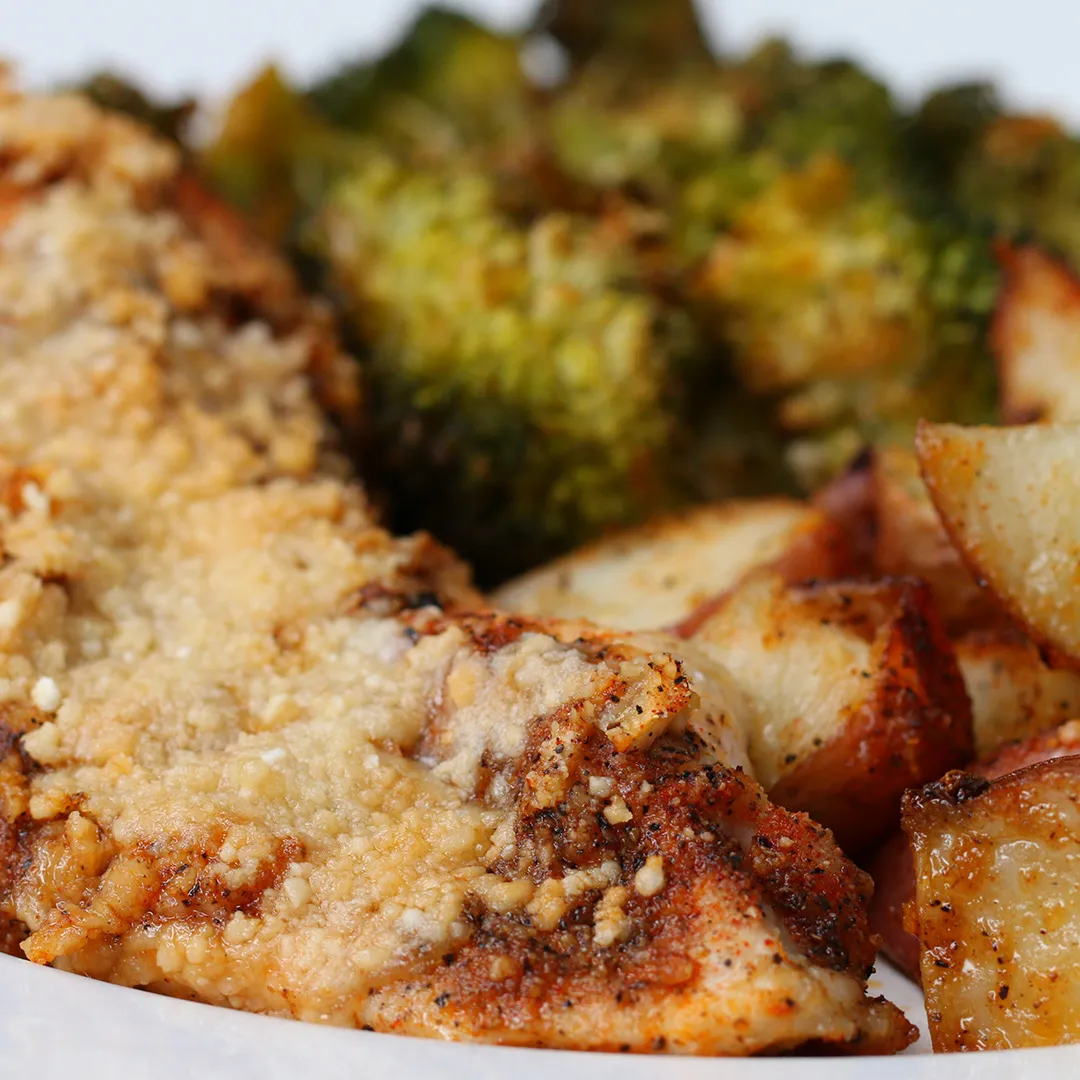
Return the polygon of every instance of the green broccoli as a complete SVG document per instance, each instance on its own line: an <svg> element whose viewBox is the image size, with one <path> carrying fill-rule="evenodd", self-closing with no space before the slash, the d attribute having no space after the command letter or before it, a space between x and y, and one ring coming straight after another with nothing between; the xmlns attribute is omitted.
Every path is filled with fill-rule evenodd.
<svg viewBox="0 0 1080 1080"><path fill-rule="evenodd" d="M728 64L728 77L744 108L746 133L743 152L768 151L789 166L804 166L811 158L824 153L834 154L855 170L860 186L886 186L901 151L902 116L887 87L858 65L844 58L811 63L800 58L786 42L774 39L765 42L745 58Z"/></svg>
<svg viewBox="0 0 1080 1080"><path fill-rule="evenodd" d="M522 36L498 33L461 14L441 7L430 7L421 13L395 48L381 58L352 63L310 88L306 98L313 109L338 128L377 138L383 148L392 148L425 164L484 149L502 152L506 144L529 139L529 123L534 95L521 62Z"/></svg>
<svg viewBox="0 0 1080 1080"><path fill-rule="evenodd" d="M333 182L365 156L366 145L350 133L334 128L310 106L274 67L268 67L232 99L216 139L198 155L198 168L209 185L244 212L259 234L276 243L293 243L317 211Z"/></svg>
<svg viewBox="0 0 1080 1080"><path fill-rule="evenodd" d="M269 71L235 102L218 141L200 160L217 187L253 214L265 234L286 240L313 283L332 290L363 365L376 430L366 468L398 528L428 527L475 559L490 582L602 532L686 500L814 484L843 467L865 442L908 440L917 417L987 420L994 414L994 372L986 348L987 324L1000 279L992 254L995 231L1029 227L1080 255L1080 232L1069 199L1080 178L1072 140L1045 123L1008 117L984 87L952 87L907 116L878 79L847 60L810 62L775 40L744 56L712 56L690 0L551 0L535 24L563 46L570 64L562 85L533 85L526 61L531 32L499 33L437 7L426 11L386 57L359 62L306 91L293 89Z"/></svg>
<svg viewBox="0 0 1080 1080"><path fill-rule="evenodd" d="M545 0L533 24L534 28L550 35L566 50L572 74L600 60L638 74L672 73L700 61L710 62L711 56L709 46L692 0Z"/></svg>
<svg viewBox="0 0 1080 1080"><path fill-rule="evenodd" d="M831 153L823 153L802 168L786 172L741 210L730 232L719 237L697 280L696 292L702 318L711 318L728 345L744 385L757 394L775 396L780 425L798 437L790 457L794 469L809 487L842 466L863 443L908 438L919 416L985 419L993 409L993 370L985 346L985 328L996 294L998 277L988 237L917 215L902 198L884 189L861 195L852 168Z"/></svg>
<svg viewBox="0 0 1080 1080"><path fill-rule="evenodd" d="M152 98L129 80L110 72L101 72L91 77L76 88L101 107L126 114L147 125L161 135L177 143L182 143L190 120L196 109L196 102L189 97L175 102L165 103Z"/></svg>
<svg viewBox="0 0 1080 1080"><path fill-rule="evenodd" d="M909 156L917 173L970 216L1008 238L1032 237L1062 253L1075 266L1080 266L1080 142L1051 117L1008 114L990 86L983 84L961 84L930 94L913 117L909 134Z"/></svg>
<svg viewBox="0 0 1080 1080"><path fill-rule="evenodd" d="M686 496L672 485L673 461L679 455L680 386L693 344L687 321L650 292L636 251L656 244L654 217L623 205L592 217L553 212L523 224L502 211L491 176L463 164L426 172L384 156L372 160L339 185L326 207L319 244L364 347L382 484L392 497L394 524L400 528L426 527L476 560L481 576L492 582L576 544L608 526L635 521Z"/></svg>

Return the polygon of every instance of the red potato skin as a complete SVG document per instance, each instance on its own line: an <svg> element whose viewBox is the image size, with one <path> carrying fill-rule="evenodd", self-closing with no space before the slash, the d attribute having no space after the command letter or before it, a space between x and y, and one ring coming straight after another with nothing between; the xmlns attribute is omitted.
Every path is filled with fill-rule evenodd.
<svg viewBox="0 0 1080 1080"><path fill-rule="evenodd" d="M896 457L906 461L906 452L867 449L842 474L815 495L812 502L843 529L857 574L875 578L913 576L929 582L939 611L950 633L1009 624L1009 620L991 594L980 588L970 574L930 505L925 505L904 488L905 474L897 475Z"/></svg>
<svg viewBox="0 0 1080 1080"><path fill-rule="evenodd" d="M852 573L869 574L874 572L874 561L878 524L878 494L875 476L873 451L868 449L861 453L844 472L814 494L812 503L827 514L840 528L845 536L851 553L853 565Z"/></svg>
<svg viewBox="0 0 1080 1080"><path fill-rule="evenodd" d="M921 983L920 962L920 946L918 938L906 929L904 915L905 905L915 898L915 876L910 845L903 831L897 831L886 841L869 862L868 868L875 885L869 913L871 927L881 940L881 951L903 974L916 983Z"/></svg>
<svg viewBox="0 0 1080 1080"><path fill-rule="evenodd" d="M867 866L876 885L870 909L871 928L882 939L882 951L894 965L915 982L921 982L919 939L906 927L905 906L915 897L915 880L911 849L907 837L900 831L890 837ZM1011 742L980 762L970 765L966 772L990 781L1044 761L1080 754L1080 722L1072 721L1029 739Z"/></svg>
<svg viewBox="0 0 1080 1080"><path fill-rule="evenodd" d="M896 579L890 582L848 586L822 586L822 590L841 591L856 609L861 600L881 600L883 585L892 593L892 609L881 612L877 625L887 627L885 639L876 643L879 652L877 684L840 734L807 757L772 788L769 795L782 806L802 810L832 829L844 850L856 854L889 833L898 824L900 801L905 789L922 784L971 758L973 747L970 703L945 630L938 615L928 585L914 579Z"/></svg>

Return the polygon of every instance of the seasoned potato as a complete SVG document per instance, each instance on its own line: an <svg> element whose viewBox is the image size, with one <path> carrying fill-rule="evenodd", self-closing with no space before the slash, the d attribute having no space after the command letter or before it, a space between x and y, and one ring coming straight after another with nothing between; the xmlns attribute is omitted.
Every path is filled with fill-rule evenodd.
<svg viewBox="0 0 1080 1080"><path fill-rule="evenodd" d="M1011 741L998 748L995 752L972 767L970 771L989 780L1043 761L1080 754L1080 720L1071 720L1055 728L1048 729L1031 738Z"/></svg>
<svg viewBox="0 0 1080 1080"><path fill-rule="evenodd" d="M1080 905L1075 902L1080 889L1080 757L1066 757L1039 763L993 781L957 772L904 797L903 826L912 842L916 879L915 921L922 948L921 968L931 1039L937 1052L1028 1047L1080 1041Z"/></svg>
<svg viewBox="0 0 1080 1080"><path fill-rule="evenodd" d="M744 697L743 714L749 734L749 752L756 774L776 802L804 811L833 830L846 850L860 850L895 826L902 792L970 759L972 751L970 707L952 651L926 585L912 580L791 586L777 573L757 572L733 589L698 628L692 639L730 670Z"/></svg>
<svg viewBox="0 0 1080 1080"><path fill-rule="evenodd" d="M874 552L878 522L878 504L874 472L874 455L872 450L866 449L855 458L846 470L814 493L812 501L840 526L847 540L858 573L871 573L874 565Z"/></svg>
<svg viewBox="0 0 1080 1080"><path fill-rule="evenodd" d="M1060 660L1080 666L1080 577L1076 574L1080 555L1080 425L1056 424L1001 428L922 424L917 439L917 451L926 482L944 524L973 571L1037 642L1050 646Z"/></svg>
<svg viewBox="0 0 1080 1080"><path fill-rule="evenodd" d="M911 848L906 835L898 829L875 853L867 867L874 882L874 892L870 903L869 916L872 931L881 938L881 952L904 974L917 983L921 981L920 964L920 947L918 938L907 930L904 917L905 905L914 899L915 885Z"/></svg>
<svg viewBox="0 0 1080 1080"><path fill-rule="evenodd" d="M942 526L920 474L918 461L913 451L894 447L881 449L874 453L873 470L876 500L876 523L874 549L874 572L884 576L914 575L923 579L931 586L938 609L951 629L1001 622L1001 609L970 574Z"/></svg>
<svg viewBox="0 0 1080 1080"><path fill-rule="evenodd" d="M884 843L867 866L876 885L870 908L872 930L882 938L882 951L901 970L915 981L920 981L920 948L918 938L905 927L904 904L915 897L915 877L910 843L902 831L898 831ZM1043 761L1080 754L1080 721L1071 720L1057 727L1042 731L1034 736L997 745L992 753L967 768L970 773L990 780Z"/></svg>
<svg viewBox="0 0 1080 1080"><path fill-rule="evenodd" d="M944 530L920 474L918 461L913 451L892 445L867 452L844 474L819 492L814 501L842 527L861 571L876 576L917 576L930 583L940 614L952 632L1002 622L1001 608L976 582Z"/></svg>
<svg viewBox="0 0 1080 1080"><path fill-rule="evenodd" d="M1003 248L1002 260L1005 270L1005 286L1001 292L991 332L991 342L998 361L1000 405L1003 416L1008 422L1019 423L1035 420L1058 421L1080 421L1080 283L1063 263L1035 247Z"/></svg>
<svg viewBox="0 0 1080 1080"><path fill-rule="evenodd" d="M1011 740L1027 738L1080 715L1080 673L1070 670L1055 670L1046 663L1035 646L1015 629L971 631L953 643L971 702L976 753L981 759Z"/></svg>
<svg viewBox="0 0 1080 1080"><path fill-rule="evenodd" d="M791 580L835 577L850 570L850 555L841 530L823 512L795 500L777 498L728 502L706 506L611 536L511 582L492 597L499 608L522 613L569 618L587 618L604 625L626 629L647 629L675 625L699 610L703 604L728 589L753 567L770 563Z"/></svg>

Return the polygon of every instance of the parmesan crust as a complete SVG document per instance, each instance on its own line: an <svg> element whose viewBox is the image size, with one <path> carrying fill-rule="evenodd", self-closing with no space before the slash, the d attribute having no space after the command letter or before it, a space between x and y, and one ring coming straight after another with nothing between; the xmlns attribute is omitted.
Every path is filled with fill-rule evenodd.
<svg viewBox="0 0 1080 1080"><path fill-rule="evenodd" d="M35 960L110 981L257 1011L345 1025L540 1045L738 1054L816 1042L886 1051L905 1045L910 1031L895 1009L864 996L873 947L863 912L867 881L810 822L770 806L746 770L745 741L727 704L724 673L659 637L634 639L583 626L482 613L463 566L425 536L395 539L379 527L335 443L323 411L352 423L360 396L321 311L298 294L286 269L184 176L171 148L75 97L23 98L0 99L0 913L0 943Z"/></svg>

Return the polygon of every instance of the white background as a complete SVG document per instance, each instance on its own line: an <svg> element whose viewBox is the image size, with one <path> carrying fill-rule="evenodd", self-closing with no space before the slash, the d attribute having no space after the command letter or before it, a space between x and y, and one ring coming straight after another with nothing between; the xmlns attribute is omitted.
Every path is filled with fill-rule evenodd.
<svg viewBox="0 0 1080 1080"><path fill-rule="evenodd" d="M409 0L0 0L0 55L16 62L25 82L37 84L76 76L102 64L117 66L166 91L199 89L222 95L268 57L277 58L293 75L308 76L360 51L385 46L421 5ZM769 31L783 31L815 53L849 51L864 59L907 94L946 77L996 75L1019 108L1058 110L1080 126L1080 0L698 0L716 34L735 47L747 45ZM508 26L534 8L534 0L459 0L458 5Z"/></svg>

